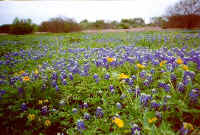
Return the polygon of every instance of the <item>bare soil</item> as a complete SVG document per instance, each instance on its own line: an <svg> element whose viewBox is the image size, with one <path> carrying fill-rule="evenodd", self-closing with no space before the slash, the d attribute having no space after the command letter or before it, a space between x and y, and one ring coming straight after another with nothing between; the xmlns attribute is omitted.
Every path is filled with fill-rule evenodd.
<svg viewBox="0 0 200 135"><path fill-rule="evenodd" d="M81 32L90 33L98 33L113 32L135 32L150 31L162 31L163 29L159 27L141 27L137 28L125 29L107 29L93 30L84 30Z"/></svg>

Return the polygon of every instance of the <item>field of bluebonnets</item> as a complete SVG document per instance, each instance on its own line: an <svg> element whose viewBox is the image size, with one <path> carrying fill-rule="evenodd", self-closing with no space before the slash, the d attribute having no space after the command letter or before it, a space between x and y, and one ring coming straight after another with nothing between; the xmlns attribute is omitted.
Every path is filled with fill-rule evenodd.
<svg viewBox="0 0 200 135"><path fill-rule="evenodd" d="M46 34L19 36L5 35L0 37L0 130L1 134L20 135L44 134L71 135L81 134L88 135L99 135L103 134L116 135L200 135L200 102L199 98L200 94L200 33L196 32L181 31L179 32L139 32L135 33L131 32L94 34L79 33L67 34Z"/></svg>

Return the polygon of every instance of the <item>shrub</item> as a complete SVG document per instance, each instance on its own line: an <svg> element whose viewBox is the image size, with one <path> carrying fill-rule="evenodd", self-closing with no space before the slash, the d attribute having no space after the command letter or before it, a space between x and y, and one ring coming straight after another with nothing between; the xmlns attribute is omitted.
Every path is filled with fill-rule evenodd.
<svg viewBox="0 0 200 135"><path fill-rule="evenodd" d="M11 25L9 24L3 24L5 25L1 25L0 28L0 33L8 33L10 29Z"/></svg>
<svg viewBox="0 0 200 135"><path fill-rule="evenodd" d="M80 25L73 20L71 19L59 17L55 17L57 18L52 18L48 21L42 22L42 23L39 28L39 31L42 32L47 32L60 33L64 32L65 33L77 31L80 31L81 29Z"/></svg>
<svg viewBox="0 0 200 135"><path fill-rule="evenodd" d="M32 19L21 19L15 18L10 28L9 33L12 34L20 35L29 34L33 32L34 30L34 25L31 20Z"/></svg>

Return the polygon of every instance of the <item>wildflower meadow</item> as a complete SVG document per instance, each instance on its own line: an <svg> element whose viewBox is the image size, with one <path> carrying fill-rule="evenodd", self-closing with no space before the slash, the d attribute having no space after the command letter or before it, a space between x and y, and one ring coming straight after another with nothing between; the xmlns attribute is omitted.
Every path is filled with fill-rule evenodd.
<svg viewBox="0 0 200 135"><path fill-rule="evenodd" d="M0 35L0 135L77 135L81 134L86 135L191 135L200 135L200 33L197 31L163 31L161 32L130 32L108 33L93 33L45 34L16 36L12 35Z"/></svg>

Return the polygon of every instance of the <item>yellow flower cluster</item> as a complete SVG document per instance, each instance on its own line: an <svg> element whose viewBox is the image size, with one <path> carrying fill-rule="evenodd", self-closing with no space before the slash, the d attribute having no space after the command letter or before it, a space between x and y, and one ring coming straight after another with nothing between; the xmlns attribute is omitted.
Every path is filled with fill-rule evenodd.
<svg viewBox="0 0 200 135"><path fill-rule="evenodd" d="M24 82L29 81L31 79L27 76L24 76L23 79Z"/></svg>
<svg viewBox="0 0 200 135"><path fill-rule="evenodd" d="M189 70L188 66L187 65L183 65L182 68L182 69L186 71Z"/></svg>
<svg viewBox="0 0 200 135"><path fill-rule="evenodd" d="M123 120L122 120L119 118L115 117L113 121L116 125L120 128L124 127L124 123Z"/></svg>
<svg viewBox="0 0 200 135"><path fill-rule="evenodd" d="M35 114L29 114L28 116L28 120L32 121L33 120L35 119Z"/></svg>
<svg viewBox="0 0 200 135"><path fill-rule="evenodd" d="M25 72L26 71L22 70L18 73L20 74L24 74Z"/></svg>
<svg viewBox="0 0 200 135"><path fill-rule="evenodd" d="M107 57L107 61L110 63L114 61L115 61L115 59L110 57Z"/></svg>
<svg viewBox="0 0 200 135"><path fill-rule="evenodd" d="M119 77L121 79L125 79L129 78L129 76L123 73L121 73Z"/></svg>
<svg viewBox="0 0 200 135"><path fill-rule="evenodd" d="M183 64L183 60L181 58L177 58L176 61L177 64Z"/></svg>
<svg viewBox="0 0 200 135"><path fill-rule="evenodd" d="M168 62L165 60L160 62L160 67L161 67Z"/></svg>
<svg viewBox="0 0 200 135"><path fill-rule="evenodd" d="M45 121L44 125L48 127L49 126L51 126L51 121L49 120L45 120Z"/></svg>
<svg viewBox="0 0 200 135"><path fill-rule="evenodd" d="M194 130L193 125L189 123L185 122L183 123L184 129Z"/></svg>
<svg viewBox="0 0 200 135"><path fill-rule="evenodd" d="M35 73L36 75L40 72L36 69L34 73Z"/></svg>
<svg viewBox="0 0 200 135"><path fill-rule="evenodd" d="M49 102L48 99L44 99L46 100L38 100L38 104L41 105L44 103L48 103Z"/></svg>
<svg viewBox="0 0 200 135"><path fill-rule="evenodd" d="M154 118L148 119L148 123L151 123L149 124L156 122L158 120L157 117L152 117Z"/></svg>
<svg viewBox="0 0 200 135"><path fill-rule="evenodd" d="M141 64L137 64L137 67L140 69L144 69L145 67L145 66Z"/></svg>

